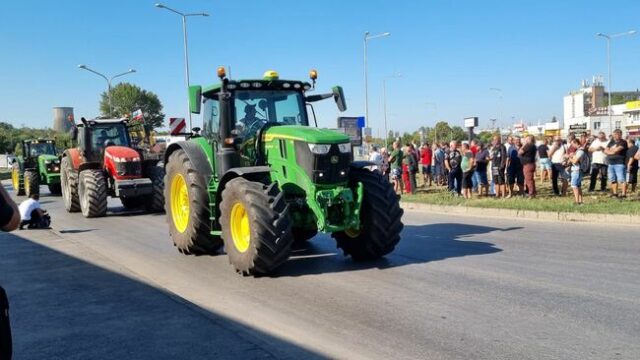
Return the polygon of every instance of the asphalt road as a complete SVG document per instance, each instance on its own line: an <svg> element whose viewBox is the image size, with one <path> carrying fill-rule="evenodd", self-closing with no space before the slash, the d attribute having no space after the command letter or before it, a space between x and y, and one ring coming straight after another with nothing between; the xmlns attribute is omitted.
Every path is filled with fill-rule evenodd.
<svg viewBox="0 0 640 360"><path fill-rule="evenodd" d="M273 276L260 278L242 277L234 272L225 255L192 257L179 254L170 242L164 215L124 213L118 200L111 200L108 217L90 220L64 211L59 197L42 196L42 205L52 213L54 231L21 231L0 245L0 282L14 294L12 311L17 354L29 354L23 358L223 358L306 358L311 357L401 359L640 359L640 227L453 216L407 211L402 241L396 251L381 261L358 265L338 254L331 238L322 234L294 254Z"/></svg>

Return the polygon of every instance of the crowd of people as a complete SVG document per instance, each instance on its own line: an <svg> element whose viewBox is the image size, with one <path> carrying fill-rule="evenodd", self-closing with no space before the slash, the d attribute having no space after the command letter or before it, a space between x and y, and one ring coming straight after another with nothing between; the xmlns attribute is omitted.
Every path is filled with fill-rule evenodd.
<svg viewBox="0 0 640 360"><path fill-rule="evenodd" d="M474 139L469 142L452 141L435 144L424 143L420 147L408 142L403 146L399 140L394 142L391 149L373 147L369 159L392 183L396 192L401 195L405 193L415 194L418 187L417 178L422 177L421 187L444 186L454 195L470 199L474 195L487 197L504 198L519 196L534 198L538 195L536 181L550 181L554 197L568 195L570 187L576 205L583 205L583 179L589 178L587 192L609 192L609 198L626 198L629 193L636 191L640 154L639 148L640 140L632 137L623 138L621 130L617 129L610 136L601 131L596 135L585 134L539 139L532 135L522 137L509 135L504 142L501 136L495 135L489 145Z"/></svg>

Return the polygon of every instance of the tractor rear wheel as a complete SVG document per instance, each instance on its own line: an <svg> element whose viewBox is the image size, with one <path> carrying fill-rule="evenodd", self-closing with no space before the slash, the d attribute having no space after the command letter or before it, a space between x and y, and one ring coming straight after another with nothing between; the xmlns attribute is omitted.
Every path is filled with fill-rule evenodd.
<svg viewBox="0 0 640 360"><path fill-rule="evenodd" d="M24 185L25 195L28 197L35 194L39 194L40 182L39 174L34 171L28 170L24 172Z"/></svg>
<svg viewBox="0 0 640 360"><path fill-rule="evenodd" d="M170 235L175 245L182 254L212 254L217 252L223 245L221 238L217 236L211 235L211 225L209 205L209 195L207 189L207 183L204 174L200 174L183 150L179 149L172 153L166 165L166 174L164 180L165 186L164 190L165 208Z"/></svg>
<svg viewBox="0 0 640 360"><path fill-rule="evenodd" d="M350 169L350 187L355 188L358 182L363 183L364 191L360 215L360 228L337 232L331 235L337 240L337 246L343 249L345 255L349 255L356 261L377 259L393 251L400 239L400 234L403 228L402 218L403 212L399 205L399 200L391 185L381 174L365 169Z"/></svg>
<svg viewBox="0 0 640 360"><path fill-rule="evenodd" d="M60 184L62 189L62 195L65 208L68 212L76 212L80 211L80 205L78 193L78 179L77 174L73 168L73 166L69 157L63 157L61 161L61 180Z"/></svg>
<svg viewBox="0 0 640 360"><path fill-rule="evenodd" d="M78 193L80 201L80 206L83 216L88 218L95 217L100 217L106 215L107 209L107 189L105 176L103 171L98 169L91 169L89 170L84 170L80 173L79 182Z"/></svg>
<svg viewBox="0 0 640 360"><path fill-rule="evenodd" d="M243 178L234 178L227 183L222 194L222 201L220 205L220 222L222 229L222 235L230 262L238 272L244 275L255 275L268 273L288 259L293 241L289 208L285 201L284 196L275 183L268 185L258 182L253 182Z"/></svg>
<svg viewBox="0 0 640 360"><path fill-rule="evenodd" d="M61 193L61 184L59 183L55 183L53 184L49 184L48 187L49 190L52 195L60 195Z"/></svg>
<svg viewBox="0 0 640 360"><path fill-rule="evenodd" d="M145 200L145 207L148 212L160 212L164 210L164 179L165 173L164 168L156 165L148 167L146 172L147 176L152 182L152 186L153 192Z"/></svg>
<svg viewBox="0 0 640 360"><path fill-rule="evenodd" d="M18 164L14 164L12 168L12 185L14 193L19 196L24 195L24 188L23 184L21 180L21 176L20 168Z"/></svg>

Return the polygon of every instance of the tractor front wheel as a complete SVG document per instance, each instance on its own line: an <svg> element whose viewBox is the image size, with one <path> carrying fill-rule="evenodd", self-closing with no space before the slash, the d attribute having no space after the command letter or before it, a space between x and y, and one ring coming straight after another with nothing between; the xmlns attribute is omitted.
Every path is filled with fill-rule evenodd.
<svg viewBox="0 0 640 360"><path fill-rule="evenodd" d="M337 241L337 246L343 249L345 255L349 255L356 261L377 259L393 251L400 239L400 234L403 228L402 218L403 212L399 205L399 200L391 185L380 173L364 169L350 169L350 187L355 188L360 181L363 185L364 191L360 215L360 229L351 229L331 234Z"/></svg>
<svg viewBox="0 0 640 360"><path fill-rule="evenodd" d="M19 196L24 195L24 187L20 178L21 174L19 165L15 164L12 168L11 177L12 175L12 185L14 193Z"/></svg>
<svg viewBox="0 0 640 360"><path fill-rule="evenodd" d="M61 161L61 180L60 184L62 189L62 195L65 208L68 212L76 212L80 211L80 205L78 193L78 179L77 174L73 168L73 166L69 157L63 157Z"/></svg>
<svg viewBox="0 0 640 360"><path fill-rule="evenodd" d="M234 178L227 183L222 194L222 201L220 205L220 222L226 251L230 262L238 272L244 275L255 275L268 273L288 259L293 241L289 208L285 201L284 196L275 183L268 185L258 182L253 182L243 178Z"/></svg>
<svg viewBox="0 0 640 360"><path fill-rule="evenodd" d="M209 195L207 189L207 183L203 174L199 173L183 149L179 149L172 153L166 165L166 174L164 180L165 186L164 190L165 208L170 235L175 245L182 254L212 254L218 251L222 246L222 240L217 236L211 235L211 225L209 205Z"/></svg>
<svg viewBox="0 0 640 360"><path fill-rule="evenodd" d="M90 170L85 170L80 173L79 182L78 193L80 200L80 206L83 216L88 218L95 217L100 217L106 215L107 209L107 189L105 176L103 171L98 169L92 169Z"/></svg>
<svg viewBox="0 0 640 360"><path fill-rule="evenodd" d="M39 173L32 171L28 170L24 172L24 185L25 195L28 197L35 194L39 194L40 182Z"/></svg>
<svg viewBox="0 0 640 360"><path fill-rule="evenodd" d="M152 182L152 187L153 191L151 195L148 196L145 202L145 207L148 212L159 212L163 211L165 202L164 195L164 180L165 172L163 167L155 165L156 166L151 166L147 169L146 173L148 177Z"/></svg>

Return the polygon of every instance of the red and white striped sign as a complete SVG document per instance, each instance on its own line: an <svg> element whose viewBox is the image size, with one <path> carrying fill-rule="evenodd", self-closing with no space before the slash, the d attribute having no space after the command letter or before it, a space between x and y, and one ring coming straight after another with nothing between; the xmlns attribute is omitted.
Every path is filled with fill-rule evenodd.
<svg viewBox="0 0 640 360"><path fill-rule="evenodd" d="M178 135L183 132L186 126L186 123L185 118L170 118L169 120L170 134L173 135Z"/></svg>

